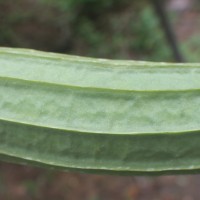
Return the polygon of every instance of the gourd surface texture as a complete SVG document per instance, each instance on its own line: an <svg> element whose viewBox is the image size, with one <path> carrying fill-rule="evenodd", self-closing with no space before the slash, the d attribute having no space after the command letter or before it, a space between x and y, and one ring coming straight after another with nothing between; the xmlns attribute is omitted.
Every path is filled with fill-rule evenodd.
<svg viewBox="0 0 200 200"><path fill-rule="evenodd" d="M148 175L194 173L200 171L200 64L190 63L182 64L162 63L100 59L50 53L24 49L0 48L0 159L5 161L26 164L90 173L102 173L126 175Z"/></svg>

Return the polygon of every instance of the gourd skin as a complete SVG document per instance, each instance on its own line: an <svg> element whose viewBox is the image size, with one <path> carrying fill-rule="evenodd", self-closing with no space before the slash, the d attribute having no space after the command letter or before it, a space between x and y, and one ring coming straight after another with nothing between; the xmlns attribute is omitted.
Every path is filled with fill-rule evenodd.
<svg viewBox="0 0 200 200"><path fill-rule="evenodd" d="M179 64L126 61L117 61L87 58L41 52L37 51L17 49L0 48L0 159L22 163L30 163L38 165L64 169L99 173L122 174L155 174L190 173L197 172L200 168L200 87L200 64Z"/></svg>

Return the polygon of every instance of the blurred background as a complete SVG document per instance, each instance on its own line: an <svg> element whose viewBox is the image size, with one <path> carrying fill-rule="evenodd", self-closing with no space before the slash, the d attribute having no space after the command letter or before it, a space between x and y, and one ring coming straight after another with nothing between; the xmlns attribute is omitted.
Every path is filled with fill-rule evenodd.
<svg viewBox="0 0 200 200"><path fill-rule="evenodd" d="M27 48L56 52L86 56L119 59L128 59L152 61L161 61L174 62L178 61L193 62L200 62L200 4L198 0L176 0L160 1L160 5L156 7L157 0L142 0L138 1L122 0L101 0L101 1L89 0L0 0L0 46ZM93 175L55 171L11 164L0 162L0 200L98 200L200 200L200 175L147 177L126 177L102 175ZM164 17L165 21L167 13L167 23L159 23L163 21L162 15L165 10ZM177 58L176 53L178 53L180 59ZM166 30L166 26L170 25Z"/></svg>

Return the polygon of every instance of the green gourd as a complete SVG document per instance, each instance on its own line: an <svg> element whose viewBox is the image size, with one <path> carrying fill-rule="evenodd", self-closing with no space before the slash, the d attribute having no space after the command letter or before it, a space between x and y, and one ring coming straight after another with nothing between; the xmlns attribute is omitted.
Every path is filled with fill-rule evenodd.
<svg viewBox="0 0 200 200"><path fill-rule="evenodd" d="M29 164L66 170L79 171L90 173L102 173L128 175L141 174L171 174L194 173L200 171L200 64L188 63L184 64L162 63L135 61L112 60L92 58L41 52L33 50L8 48L0 48L0 159L4 161Z"/></svg>

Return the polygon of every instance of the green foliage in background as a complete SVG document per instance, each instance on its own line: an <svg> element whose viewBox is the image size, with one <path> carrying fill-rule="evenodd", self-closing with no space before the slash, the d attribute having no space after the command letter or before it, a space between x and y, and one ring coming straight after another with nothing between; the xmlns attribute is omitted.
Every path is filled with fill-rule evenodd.
<svg viewBox="0 0 200 200"><path fill-rule="evenodd" d="M66 1L62 0L58 1L48 0L29 2L22 0L19 5L14 5L11 0L0 2L0 8L8 7L1 13L3 20L0 29L0 45L7 46L28 48L81 55L87 56L111 58L126 59L152 60L157 61L171 61L172 57L164 38L163 33L159 26L157 18L154 14L152 9L148 3L140 2L131 2L127 0L123 1L119 0L97 1L92 0Z"/></svg>
<svg viewBox="0 0 200 200"><path fill-rule="evenodd" d="M98 2L93 0L65 1L54 2L50 0L43 0L53 5L64 11L70 13L71 17L70 17L73 31L74 33L73 46L74 48L71 53L97 57L122 58L132 59L131 58L143 60L152 60L159 61L171 59L170 51L164 39L162 30L160 29L158 21L149 4L142 2L135 2L116 0L118 1L111 0L107 1L103 0Z"/></svg>
<svg viewBox="0 0 200 200"><path fill-rule="evenodd" d="M17 4L13 4L13 0L1 1L0 2L0 20L1 24L0 29L0 45L3 46L30 48L41 50L96 57L143 60L158 61L173 61L173 57L164 36L163 31L160 27L158 19L153 10L149 2L145 1L111 0L93 1L95 0L60 0L58 1L50 0L30 1L22 0ZM186 60L190 62L198 62L200 50L198 49L199 40L197 35L188 39L184 43L179 43ZM170 18L171 22L174 22L176 17Z"/></svg>
<svg viewBox="0 0 200 200"><path fill-rule="evenodd" d="M199 35L194 35L194 36L185 42L181 45L183 53L185 54L183 55L187 55L187 61L190 62L199 62L200 48L199 49L200 45L200 39Z"/></svg>

